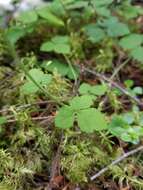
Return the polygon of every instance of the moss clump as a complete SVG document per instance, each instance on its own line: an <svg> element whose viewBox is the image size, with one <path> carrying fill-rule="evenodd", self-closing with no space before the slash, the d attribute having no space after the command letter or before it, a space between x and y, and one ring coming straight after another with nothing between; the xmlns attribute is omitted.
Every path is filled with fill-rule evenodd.
<svg viewBox="0 0 143 190"><path fill-rule="evenodd" d="M16 126L10 126L11 130L9 130L9 133L7 137L7 130L3 131L1 135L0 154L0 189L13 190L19 190L17 189L24 190L29 190L34 189L35 181L34 183L34 178L35 174L44 173L48 176L49 175L48 171L50 167L51 163L52 138L52 135L48 134L45 130L38 126L34 126L30 125L30 120L29 122L28 120L26 125L26 120L24 124L21 123L21 127ZM20 126L20 122L19 125Z"/></svg>
<svg viewBox="0 0 143 190"><path fill-rule="evenodd" d="M88 174L91 170L93 164L98 167L101 167L109 162L109 157L108 152L103 149L97 147L100 147L100 142L97 136L95 135L86 135L84 136L83 134L79 135L79 134L71 136L68 131L68 138L66 138L66 144L64 144L63 149L62 159L61 161L62 169L66 175L67 178L71 181L75 183L80 183L87 182L88 180ZM108 150L107 146L105 150Z"/></svg>

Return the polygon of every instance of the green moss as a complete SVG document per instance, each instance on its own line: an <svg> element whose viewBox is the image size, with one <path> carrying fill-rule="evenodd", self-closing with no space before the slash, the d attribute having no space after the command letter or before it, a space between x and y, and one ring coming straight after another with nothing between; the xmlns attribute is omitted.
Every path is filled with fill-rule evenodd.
<svg viewBox="0 0 143 190"><path fill-rule="evenodd" d="M101 167L105 164L106 165L109 161L109 157L108 153L104 149L100 148L100 142L98 136L94 135L85 135L84 137L83 133L80 137L80 135L72 135L74 136L68 135L68 138L66 138L66 144L64 144L63 148L62 161L61 159L62 170L69 180L75 183L79 183L88 182L88 174L92 169L93 164L96 167Z"/></svg>

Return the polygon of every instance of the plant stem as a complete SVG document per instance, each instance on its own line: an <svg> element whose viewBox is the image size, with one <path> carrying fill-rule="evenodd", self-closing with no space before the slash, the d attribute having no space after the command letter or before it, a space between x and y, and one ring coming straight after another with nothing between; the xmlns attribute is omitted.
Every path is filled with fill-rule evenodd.
<svg viewBox="0 0 143 190"><path fill-rule="evenodd" d="M127 59L126 59L123 63L118 66L120 67L117 67L110 78L110 80L114 80L113 79L119 72L130 60L130 58L129 58Z"/></svg>
<svg viewBox="0 0 143 190"><path fill-rule="evenodd" d="M143 145L139 146L139 147L132 150L126 153L119 157L110 164L104 168L100 170L97 174L93 175L90 179L92 181L99 177L103 174L111 168L109 167L111 167L117 164L125 159L130 156L138 152L143 150Z"/></svg>
<svg viewBox="0 0 143 190"><path fill-rule="evenodd" d="M64 57L69 66L69 67L71 70L74 77L75 83L76 86L77 82L77 78L72 64L69 58L65 55L64 56Z"/></svg>
<svg viewBox="0 0 143 190"><path fill-rule="evenodd" d="M53 119L55 117L53 116L44 116L42 117L35 117L31 118L32 121L36 121L45 120L49 120L49 121ZM8 122L6 123L14 123L18 121L18 119L10 119L6 121Z"/></svg>
<svg viewBox="0 0 143 190"><path fill-rule="evenodd" d="M109 78L108 78L104 75L97 72L93 70L90 70L90 69L83 66L82 68L84 72L86 72L91 74L99 78L108 83L109 88L110 87L112 86L118 89L124 94L129 97L137 103L138 105L143 106L143 102L141 102L138 98L134 96L126 89L122 87L117 83L113 81ZM77 69L78 68L80 67L76 65Z"/></svg>

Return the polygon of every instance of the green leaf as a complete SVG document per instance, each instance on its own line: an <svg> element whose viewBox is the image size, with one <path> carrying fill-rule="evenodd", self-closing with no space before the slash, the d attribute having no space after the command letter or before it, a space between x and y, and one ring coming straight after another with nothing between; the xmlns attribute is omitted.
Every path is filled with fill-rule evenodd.
<svg viewBox="0 0 143 190"><path fill-rule="evenodd" d="M125 6L121 9L123 10L118 10L119 14L126 18L127 19L132 19L137 17L138 15L138 11L135 6L129 5L127 6Z"/></svg>
<svg viewBox="0 0 143 190"><path fill-rule="evenodd" d="M75 9L86 8L84 7L88 6L88 2L87 2L80 0L81 1L76 1L72 3L71 3L68 5L66 5L67 9L70 10Z"/></svg>
<svg viewBox="0 0 143 190"><path fill-rule="evenodd" d="M29 74L33 79L34 80L39 83L43 78L44 73L39 69L34 69L36 68L32 69L29 71ZM27 78L27 80L31 81L31 77L30 79L28 75L26 76Z"/></svg>
<svg viewBox="0 0 143 190"><path fill-rule="evenodd" d="M86 26L85 26L84 30L85 29L86 36L87 35L89 40L94 43L97 43L104 39L106 35L103 29L99 28L96 24L90 24Z"/></svg>
<svg viewBox="0 0 143 190"><path fill-rule="evenodd" d="M21 93L26 95L33 94L39 91L39 87L34 84L33 82L28 82L24 84L21 88Z"/></svg>
<svg viewBox="0 0 143 190"><path fill-rule="evenodd" d="M78 68L73 67L73 72L70 67L68 67L69 69L68 70L67 77L72 80L75 80L76 77L76 80L79 76L79 72L80 73ZM74 75L73 73L74 70Z"/></svg>
<svg viewBox="0 0 143 190"><path fill-rule="evenodd" d="M126 113L122 115L124 121L128 123L130 125L131 123L132 125L135 120L133 113Z"/></svg>
<svg viewBox="0 0 143 190"><path fill-rule="evenodd" d="M128 124L133 122L133 121L129 116L125 118L124 116L120 115L119 116L115 116L113 117L111 122L109 126L108 127L109 131L115 136L119 137L120 138L124 141L126 142L130 142L134 144L138 143L139 141L139 137L142 136L143 136L142 129L141 127L137 127L137 126L134 127Z"/></svg>
<svg viewBox="0 0 143 190"><path fill-rule="evenodd" d="M38 84L43 86L44 85L49 83L50 81L51 83L51 75L47 74L45 74L39 69L31 69L29 72L29 74L36 83L38 83ZM28 79L31 83L31 77L30 79L28 75L27 77L27 81Z"/></svg>
<svg viewBox="0 0 143 190"><path fill-rule="evenodd" d="M70 54L71 50L70 46L68 45L70 44L56 44L54 48L54 51L57 53L66 54Z"/></svg>
<svg viewBox="0 0 143 190"><path fill-rule="evenodd" d="M127 80L125 80L124 83L125 84L127 88L131 88L134 84L134 81L129 79Z"/></svg>
<svg viewBox="0 0 143 190"><path fill-rule="evenodd" d="M71 50L69 42L69 37L67 36L56 36L52 38L51 41L50 41L43 43L40 49L42 51L46 51L48 52L53 51L57 53L64 54L70 54Z"/></svg>
<svg viewBox="0 0 143 190"><path fill-rule="evenodd" d="M81 94L89 94L92 87L92 86L86 83L82 83L79 88L80 95Z"/></svg>
<svg viewBox="0 0 143 190"><path fill-rule="evenodd" d="M70 102L71 108L74 110L85 109L90 107L93 103L93 97L88 95L84 95L82 96L78 96L73 98Z"/></svg>
<svg viewBox="0 0 143 190"><path fill-rule="evenodd" d="M29 24L37 21L38 20L38 16L36 12L34 11L26 11L22 13L21 13L19 17L18 16L18 20L25 24Z"/></svg>
<svg viewBox="0 0 143 190"><path fill-rule="evenodd" d="M27 78L27 82L21 87L21 92L27 95L30 94L38 92L40 90L38 86L43 87L49 84L50 83L52 78L51 75L47 74L45 74L39 69L31 69L26 77ZM37 85L33 82L35 81L38 85Z"/></svg>
<svg viewBox="0 0 143 190"><path fill-rule="evenodd" d="M106 6L110 5L114 0L101 0L103 1L99 0L93 0L91 1L95 7L99 7Z"/></svg>
<svg viewBox="0 0 143 190"><path fill-rule="evenodd" d="M73 126L74 118L74 113L72 109L71 110L70 106L65 106L61 108L56 116L55 121L56 128L57 127L64 129L69 128Z"/></svg>
<svg viewBox="0 0 143 190"><path fill-rule="evenodd" d="M41 78L41 82L40 80L39 82L41 86L45 86L49 84L50 83L52 79L52 75L48 74L44 74L42 80Z"/></svg>
<svg viewBox="0 0 143 190"><path fill-rule="evenodd" d="M110 27L108 27L107 32L110 37L120 37L126 35L130 33L129 29L127 25L123 23L116 23L118 24L110 25Z"/></svg>
<svg viewBox="0 0 143 190"><path fill-rule="evenodd" d="M64 26L64 22L61 20L63 19L61 19L54 14L49 10L49 7L43 7L45 8L37 9L37 11L38 15L42 18L46 19L46 21L50 24L57 26L59 26L63 27Z"/></svg>
<svg viewBox="0 0 143 190"><path fill-rule="evenodd" d="M54 50L55 44L53 42L49 41L44 43L43 43L40 49L42 51L50 52Z"/></svg>
<svg viewBox="0 0 143 190"><path fill-rule="evenodd" d="M139 46L143 43L143 35L139 34L131 34L129 35L124 37L120 40L119 44L123 49L128 50L133 49Z"/></svg>
<svg viewBox="0 0 143 190"><path fill-rule="evenodd" d="M72 72L70 67L66 64L59 61L55 59L56 60L52 60L52 61L49 65L49 62L44 62L42 65L42 67L46 69L48 71L52 72L56 69L59 74L61 74L61 76L66 76L70 79L74 80L75 79L73 75L73 72ZM77 79L79 75L79 73L78 69L74 68L73 69L76 76Z"/></svg>
<svg viewBox="0 0 143 190"><path fill-rule="evenodd" d="M70 102L70 106L65 106L60 109L55 119L55 125L60 128L70 128L75 120L76 119L81 130L85 132L92 132L96 130L99 131L107 128L107 123L103 114L98 110L94 108L90 108L90 107L93 103L93 97L91 96L83 95L85 96L77 97L73 98Z"/></svg>
<svg viewBox="0 0 143 190"><path fill-rule="evenodd" d="M112 120L109 126L109 129L112 134L116 136L119 136L126 131L127 131L127 130L129 127L128 123L124 120L123 119L121 116L115 116L117 115L113 116Z"/></svg>
<svg viewBox="0 0 143 190"><path fill-rule="evenodd" d="M80 94L92 94L97 96L101 96L105 94L106 93L108 88L107 89L107 85L104 84L100 85L96 85L92 86L86 83L85 83L81 84L81 85L79 89Z"/></svg>
<svg viewBox="0 0 143 190"><path fill-rule="evenodd" d="M107 128L107 124L104 116L101 112L93 108L88 108L90 109L82 110L77 114L77 118L78 124L81 130L88 133L91 133L95 131L99 131L103 130Z"/></svg>
<svg viewBox="0 0 143 190"><path fill-rule="evenodd" d="M96 96L101 96L105 94L106 93L108 88L107 89L107 85L103 84L104 85L97 85L93 86L90 90L91 94L98 95Z"/></svg>
<svg viewBox="0 0 143 190"><path fill-rule="evenodd" d="M48 62L44 62L42 65L42 67L46 69L48 71L52 72L56 69L58 73L59 73L63 76L66 76L69 70L69 69L68 65L67 65L63 63L58 60L54 59L56 60L52 60L50 64Z"/></svg>
<svg viewBox="0 0 143 190"><path fill-rule="evenodd" d="M111 16L111 11L106 7L96 7L96 13L101 16L107 17Z"/></svg>
<svg viewBox="0 0 143 190"><path fill-rule="evenodd" d="M12 43L10 44L15 44L18 40L26 34L26 31L24 30L20 27L11 27L7 30L6 35L7 39Z"/></svg>
<svg viewBox="0 0 143 190"><path fill-rule="evenodd" d="M143 47L138 47L136 48L132 50L131 49L130 55L136 60L140 62L143 62Z"/></svg>
<svg viewBox="0 0 143 190"><path fill-rule="evenodd" d="M94 7L96 13L101 16L106 17L107 17L111 16L111 12L109 8L109 5L114 1L112 0L101 0L103 1L99 0L91 0L91 2Z"/></svg>
<svg viewBox="0 0 143 190"><path fill-rule="evenodd" d="M0 116L0 125L2 125L6 123L7 123L7 118L2 116Z"/></svg>
<svg viewBox="0 0 143 190"><path fill-rule="evenodd" d="M71 50L70 51L69 38L68 36L54 36L56 37L52 38L52 42L54 43L54 51L58 53L67 54L69 54Z"/></svg>
<svg viewBox="0 0 143 190"><path fill-rule="evenodd" d="M137 95L142 95L143 93L143 88L138 86L139 87L134 87L133 89L133 93L135 93Z"/></svg>
<svg viewBox="0 0 143 190"><path fill-rule="evenodd" d="M54 0L54 2L53 0L51 4L50 2L49 9L52 13L53 13L58 16L65 16L66 12L63 5L61 1L57 0Z"/></svg>
<svg viewBox="0 0 143 190"><path fill-rule="evenodd" d="M67 36L60 36L58 35L52 38L52 42L56 44L68 44L69 42L69 37Z"/></svg>
<svg viewBox="0 0 143 190"><path fill-rule="evenodd" d="M139 117L138 122L139 126L143 127L143 114L142 111Z"/></svg>
<svg viewBox="0 0 143 190"><path fill-rule="evenodd" d="M129 34L130 32L127 24L126 24L119 22L117 18L112 16L112 17L107 18L109 19L103 19L105 20L101 23L99 23L101 26L106 28L107 32L107 34L111 37L119 37Z"/></svg>
<svg viewBox="0 0 143 190"><path fill-rule="evenodd" d="M143 10L141 6L137 6L133 5L135 6L132 5L130 0L126 0L128 1L123 1L123 2L120 7L117 11L118 14L120 15L124 18L129 19L127 20L131 19L136 18L136 17L141 15L143 14Z"/></svg>

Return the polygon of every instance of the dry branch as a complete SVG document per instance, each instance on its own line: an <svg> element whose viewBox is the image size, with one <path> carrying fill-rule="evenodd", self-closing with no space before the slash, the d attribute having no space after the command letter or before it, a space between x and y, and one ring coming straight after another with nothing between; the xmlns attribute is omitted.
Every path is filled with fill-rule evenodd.
<svg viewBox="0 0 143 190"><path fill-rule="evenodd" d="M126 153L119 157L110 164L102 169L97 173L90 178L91 181L95 180L97 178L110 169L112 166L117 164L125 159L130 156L138 152L143 150L143 145L139 146L139 147L132 150Z"/></svg>

